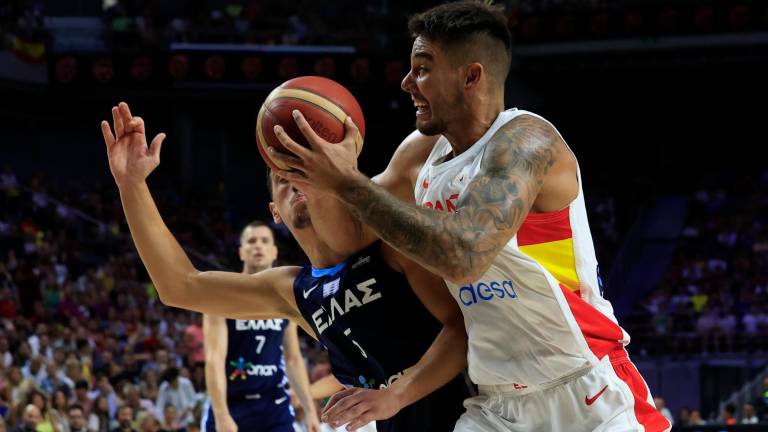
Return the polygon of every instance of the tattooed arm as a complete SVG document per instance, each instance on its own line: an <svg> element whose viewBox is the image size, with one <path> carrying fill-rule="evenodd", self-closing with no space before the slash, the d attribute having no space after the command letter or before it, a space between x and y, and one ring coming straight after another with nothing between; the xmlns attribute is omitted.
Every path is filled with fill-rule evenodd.
<svg viewBox="0 0 768 432"><path fill-rule="evenodd" d="M338 145L326 145L311 139L313 149L309 150L287 142L279 129L278 136L288 149L296 154L289 163L295 170L279 173L298 185L304 182L327 188L337 195L360 220L372 228L381 238L403 254L435 273L455 283L464 283L477 280L486 272L496 255L518 230L532 206L550 170L566 148L556 131L548 122L529 115L521 115L503 126L488 142L481 164L481 170L468 186L457 205L457 211L452 213L435 211L399 200L358 172L355 164ZM297 118L297 124L302 127L301 118ZM348 122L348 131L355 126Z"/></svg>
<svg viewBox="0 0 768 432"><path fill-rule="evenodd" d="M533 204L548 172L559 156L558 135L549 124L532 116L523 115L514 119L501 128L487 145L481 164L481 170L468 186L457 205L457 212L439 212L404 203L369 181L357 181L340 190L339 196L363 222L372 227L381 238L405 255L454 283L464 283L477 280L485 273L498 253L518 230Z"/></svg>

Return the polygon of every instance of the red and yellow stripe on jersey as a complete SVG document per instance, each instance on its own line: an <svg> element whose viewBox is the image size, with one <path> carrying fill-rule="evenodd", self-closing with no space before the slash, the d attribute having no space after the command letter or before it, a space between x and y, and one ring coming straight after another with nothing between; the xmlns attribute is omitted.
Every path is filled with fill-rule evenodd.
<svg viewBox="0 0 768 432"><path fill-rule="evenodd" d="M517 233L517 240L520 251L537 261L554 276L561 285L578 294L579 290L579 279L576 268L572 230L569 215L570 208L568 207L556 212L535 214L530 213Z"/></svg>

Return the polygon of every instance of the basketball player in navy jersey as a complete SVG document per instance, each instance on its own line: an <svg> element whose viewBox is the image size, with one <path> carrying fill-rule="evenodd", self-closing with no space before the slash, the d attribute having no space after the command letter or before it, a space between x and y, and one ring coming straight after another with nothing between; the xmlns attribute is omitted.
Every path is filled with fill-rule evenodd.
<svg viewBox="0 0 768 432"><path fill-rule="evenodd" d="M305 411L305 420L308 432L321 432L314 402L310 395L306 368L300 352L296 324L283 319L263 320L232 320L204 313L204 325L206 364L206 382L210 398L210 407L205 408L201 429L206 432L264 431L269 432L294 432L294 413L285 387L286 381L290 381L292 391L296 394ZM243 274L254 274L272 267L278 252L271 229L262 221L253 221L244 228L240 237L239 257L243 262Z"/></svg>
<svg viewBox="0 0 768 432"><path fill-rule="evenodd" d="M270 208L276 223L285 223L309 258L311 265L303 267L277 267L251 275L229 272L201 272L196 269L166 226L155 205L146 183L146 177L157 167L164 134L159 134L147 145L143 120L132 116L126 103L113 108L114 135L106 120L101 126L107 148L110 168L120 191L121 199L134 242L163 303L171 306L238 319L267 319L286 318L295 322L327 347L334 375L345 387L378 388L385 397L380 399L381 420L375 424L378 431L429 432L450 431L463 410L462 403L468 392L460 372L466 365L466 334L459 309L451 299L440 292L446 288L444 282L368 234L337 200L309 192L302 193L277 176L269 177L273 199ZM356 223L356 246L349 250L333 250L326 244L335 233L315 230L311 217L325 218L339 224ZM349 431L362 427L365 423L355 419L346 426Z"/></svg>

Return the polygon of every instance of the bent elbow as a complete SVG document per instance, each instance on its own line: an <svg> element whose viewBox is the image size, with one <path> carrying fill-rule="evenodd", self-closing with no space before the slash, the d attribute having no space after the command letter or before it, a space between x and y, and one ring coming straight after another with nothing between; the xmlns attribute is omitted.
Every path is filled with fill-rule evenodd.
<svg viewBox="0 0 768 432"><path fill-rule="evenodd" d="M174 296L172 290L167 289L167 287L163 284L159 284L155 283L154 286L156 291L158 295L158 298L163 305L170 307L176 307L175 303L176 301L176 296Z"/></svg>
<svg viewBox="0 0 768 432"><path fill-rule="evenodd" d="M166 306L186 309L190 309L192 305L192 301L196 298L195 292L195 288L199 283L199 277L201 272L194 270L179 278L174 278L174 281L169 283L159 283L155 285L160 301Z"/></svg>
<svg viewBox="0 0 768 432"><path fill-rule="evenodd" d="M464 235L454 237L452 248L454 252L450 258L443 261L442 277L452 284L463 286L477 281L483 276L490 266L491 260L485 259L485 253L477 250L477 244L479 240L472 236Z"/></svg>
<svg viewBox="0 0 768 432"><path fill-rule="evenodd" d="M463 286L473 283L481 279L490 266L484 266L480 268L473 266L468 258L466 263L462 263L466 265L455 265L448 268L446 270L448 274L442 276L449 282L456 285Z"/></svg>

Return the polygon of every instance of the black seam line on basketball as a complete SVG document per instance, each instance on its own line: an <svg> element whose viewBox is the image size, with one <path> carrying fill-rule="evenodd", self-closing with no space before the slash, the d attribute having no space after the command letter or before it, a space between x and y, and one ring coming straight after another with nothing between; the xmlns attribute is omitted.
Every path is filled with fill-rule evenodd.
<svg viewBox="0 0 768 432"><path fill-rule="evenodd" d="M338 108L342 112L349 116L348 112L341 106L332 100L321 94L317 93L315 89L300 87L293 87L289 89L301 90L310 93L319 97ZM337 117L331 113L328 113L335 117ZM344 119L339 120L343 123ZM285 88L282 90L290 90ZM300 100L305 100L304 98ZM354 99L354 94L353 97ZM289 97L292 98L294 97Z"/></svg>
<svg viewBox="0 0 768 432"><path fill-rule="evenodd" d="M338 120L343 124L344 120L339 118L333 113L324 107L315 103L310 101L310 100L297 97L289 96L281 96L280 99L290 99L299 100L305 102L314 106L322 110L328 114L332 117ZM342 112L348 116L349 115L343 108L324 96L314 93L313 94L323 99L336 107Z"/></svg>
<svg viewBox="0 0 768 432"><path fill-rule="evenodd" d="M337 116L325 108L306 99L290 96L283 96L274 99L270 102L274 102L277 99L289 99L298 100L304 102L313 106L325 112L333 118L338 120ZM328 99L323 96L310 92L315 95L322 98L340 109L344 113L349 116L346 111ZM267 106L266 112L270 112L274 118L278 118ZM359 155L357 140L356 139L355 148L355 152ZM344 135L342 133L341 140L344 140ZM339 120L343 124L345 120ZM309 127L312 128L312 125ZM306 116L305 119L306 122Z"/></svg>
<svg viewBox="0 0 768 432"><path fill-rule="evenodd" d="M317 93L311 89L299 88L283 89L281 90L300 90L309 93L322 99L338 109L348 117L352 116L341 106L332 100L323 95ZM309 100L293 96L281 96L280 98L300 100L310 104L326 112L332 117L338 119L343 125L346 119L339 119L336 115L325 108ZM364 138L359 130L358 131L355 141L355 152L358 157L362 150L364 143ZM270 101L270 102L275 100L276 98ZM344 138L342 135L342 141ZM359 140L356 138L359 137Z"/></svg>

